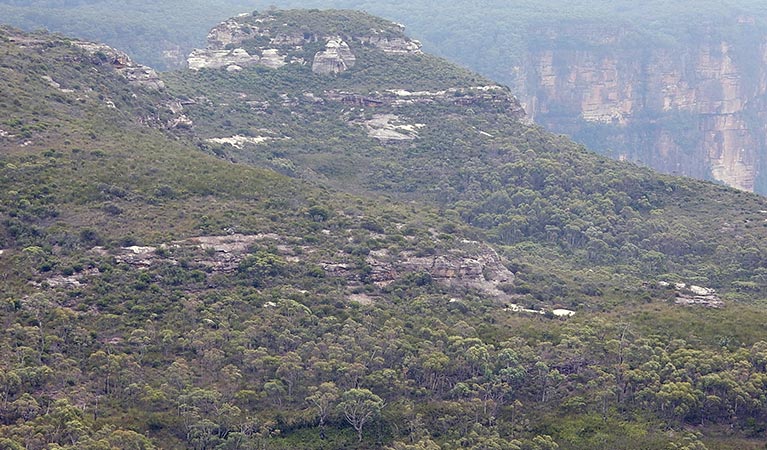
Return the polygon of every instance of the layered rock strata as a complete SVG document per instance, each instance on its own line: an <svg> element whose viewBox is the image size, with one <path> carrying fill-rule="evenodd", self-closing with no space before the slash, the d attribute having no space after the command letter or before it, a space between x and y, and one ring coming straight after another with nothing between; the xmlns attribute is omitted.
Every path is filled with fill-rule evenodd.
<svg viewBox="0 0 767 450"><path fill-rule="evenodd" d="M621 31L611 27L562 30L548 30L547 37L532 45L524 60L514 71L517 92L524 107L533 120L552 130L569 134L589 147L616 157L641 163L665 172L718 181L740 189L767 193L767 111L764 100L767 91L767 36L757 34L748 23L743 23L729 36L711 31L694 41L663 45L637 43Z"/></svg>
<svg viewBox="0 0 767 450"><path fill-rule="evenodd" d="M326 75L334 75L344 72L355 65L357 57L354 52L354 47L373 47L388 54L403 55L421 53L421 43L403 36L391 36L391 30L371 30L365 34L343 33L327 33L311 31L300 32L288 29L276 18L268 14L260 15L244 14L220 23L208 33L206 49L196 49L189 56L187 60L189 68L193 70L208 69L226 69L233 72L247 66L260 65L275 68L288 64L309 64L315 73ZM324 44L324 48L306 55L301 55L317 44ZM389 24L401 33L402 27L395 24Z"/></svg>

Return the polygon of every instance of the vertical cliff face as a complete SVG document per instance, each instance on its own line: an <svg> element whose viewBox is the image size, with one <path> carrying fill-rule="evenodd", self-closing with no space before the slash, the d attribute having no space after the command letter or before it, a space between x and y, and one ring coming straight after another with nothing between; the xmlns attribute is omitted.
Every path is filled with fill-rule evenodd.
<svg viewBox="0 0 767 450"><path fill-rule="evenodd" d="M567 133L595 150L644 164L665 172L718 181L740 189L767 193L767 108L767 34L759 33L750 21L742 19L725 31L708 27L676 42L661 44L616 28L587 26L544 31L530 46L524 61L514 70L517 91L529 115L537 122L555 131Z"/></svg>

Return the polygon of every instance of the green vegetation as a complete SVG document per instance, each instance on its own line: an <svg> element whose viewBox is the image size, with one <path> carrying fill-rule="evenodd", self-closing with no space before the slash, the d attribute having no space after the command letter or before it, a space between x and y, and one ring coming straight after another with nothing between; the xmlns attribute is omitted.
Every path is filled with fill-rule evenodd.
<svg viewBox="0 0 767 450"><path fill-rule="evenodd" d="M2 0L0 4L0 15L7 23L30 29L41 27L105 42L127 51L140 61L158 68L175 67L191 49L204 45L204 37L213 24L239 13L268 9L273 5L282 8L338 8L362 10L405 24L413 35L424 42L427 50L452 59L495 79L507 82L512 80L508 70L527 48L540 38L539 30L553 26L558 30L566 29L565 23L589 23L630 30L625 37L640 42L652 41L656 45L669 45L695 37L695 24L711 23L724 32L740 14L755 18L757 27L764 27L767 9L762 2L751 0L665 2L657 0L640 4L626 0L615 1L595 0L565 1L561 0L542 2L531 0L515 1L489 0L446 4L432 0L375 2L342 0L313 0L245 1L239 0L140 2L125 3L112 0L65 2L47 0L29 1ZM343 28L348 26L377 27L380 21L348 13L347 20L340 16L303 16L296 22L309 29L318 25ZM569 38L588 39L584 34L563 39L572 42ZM164 55L169 50L173 56Z"/></svg>
<svg viewBox="0 0 767 450"><path fill-rule="evenodd" d="M401 29L390 21L355 10L309 10L300 9L286 10L270 10L268 11L269 21L274 23L280 32L287 34L302 33L329 35L354 35L358 36L365 35L375 32L382 37L401 37L403 34ZM235 18L237 22L244 23L250 21L252 17L260 17L260 13L256 11L251 14Z"/></svg>
<svg viewBox="0 0 767 450"><path fill-rule="evenodd" d="M373 449L754 449L764 447L767 377L765 246L767 200L711 184L658 175L632 165L606 160L563 138L518 121L519 106L506 89L470 89L490 82L429 55L385 55L374 48L353 46L358 64L338 76L318 77L307 66L164 74L167 89L159 91L132 86L110 66L60 37L0 30L0 274L0 447L34 449ZM497 250L516 277L498 285L497 296L460 280ZM716 287L726 303L721 310L676 305L677 289L658 280ZM389 114L415 134L413 140L385 141L369 136L370 121ZM491 244L486 253L457 265L450 257ZM236 146L208 140L234 136L269 138ZM177 100L195 125L173 128ZM428 91L420 101L406 102L392 90ZM575 309L574 318L556 318L553 308ZM547 314L518 312L512 303ZM480 270L479 280L489 282L493 275Z"/></svg>
<svg viewBox="0 0 767 450"><path fill-rule="evenodd" d="M278 70L255 68L234 74L215 70L172 72L165 77L174 96L191 97L201 90L209 95L188 110L199 136L213 138L237 135L277 137L269 146L252 145L241 148L206 143L212 153L327 184L351 193L369 195L382 192L403 200L428 201L451 217L484 231L484 237L502 245L508 257L525 261L531 252L574 262L574 266L605 266L616 272L642 278L670 277L689 280L730 291L734 281L747 282L758 291L765 286L759 269L766 256L759 246L764 231L762 199L690 180L659 176L645 169L600 158L568 140L518 122L509 112L519 107L506 91L501 90L496 101L484 100L468 88L493 83L434 57L422 55L392 56L373 49L353 46L359 63L338 77L317 76L306 66L289 66ZM411 124L419 124L418 137L411 143L391 145L369 137L363 124L376 116L392 114ZM398 89L437 92L452 88L464 89L436 102L403 104L379 94ZM315 101L338 91L370 98L383 98L382 103L352 109L342 100ZM707 239L712 221L726 225L715 239ZM740 197L736 204L726 199Z"/></svg>

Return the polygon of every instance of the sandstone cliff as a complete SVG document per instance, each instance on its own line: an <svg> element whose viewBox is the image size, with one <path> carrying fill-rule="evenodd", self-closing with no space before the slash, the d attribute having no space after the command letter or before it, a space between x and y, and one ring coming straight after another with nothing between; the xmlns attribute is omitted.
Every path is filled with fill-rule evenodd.
<svg viewBox="0 0 767 450"><path fill-rule="evenodd" d="M743 20L724 30L701 24L703 29L683 41L663 44L639 38L624 28L588 25L544 30L513 73L520 99L533 120L554 131L568 133L591 148L619 158L638 162L665 172L718 181L740 189L767 193L767 112L763 99L767 91L767 35L758 32L751 21Z"/></svg>
<svg viewBox="0 0 767 450"><path fill-rule="evenodd" d="M383 21L369 24L365 27L346 27L343 23L318 25L314 27L305 25L297 26L299 11L276 11L267 13L243 14L220 23L209 32L205 49L194 50L187 59L189 69L196 70L207 68L216 69L224 68L230 71L237 71L246 66L260 65L275 68L290 64L309 64L315 73L326 75L339 74L354 66L356 62L355 48L374 48L389 54L421 54L421 43L405 36L401 25ZM362 17L361 13L350 12L346 14Z"/></svg>

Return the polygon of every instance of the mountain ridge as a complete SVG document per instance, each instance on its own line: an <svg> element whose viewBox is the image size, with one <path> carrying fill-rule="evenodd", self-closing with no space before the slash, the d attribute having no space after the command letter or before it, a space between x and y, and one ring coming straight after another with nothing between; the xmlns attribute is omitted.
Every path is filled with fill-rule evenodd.
<svg viewBox="0 0 767 450"><path fill-rule="evenodd" d="M356 64L337 74L315 73L309 61L272 68L255 65L238 70L206 69L160 74L163 89L132 85L115 66L60 37L34 34L43 44L28 48L2 39L0 111L3 115L0 160L2 304L0 350L0 446L14 449L209 448L566 449L652 448L745 449L761 446L759 422L767 413L761 400L765 377L764 311L765 199L728 188L664 175L594 155L566 139L525 122L517 100L503 87L433 56L415 53L387 55L383 49L347 42ZM704 294L722 298L720 309L685 306ZM186 126L171 126L182 113ZM312 10L291 13L317 18Z"/></svg>
<svg viewBox="0 0 767 450"><path fill-rule="evenodd" d="M457 211L466 222L490 231L499 244L514 245L530 239L547 246L552 240L562 246L565 254L580 253L588 260L588 246L603 241L617 250L605 260L620 261L627 253L616 249L624 245L647 253L660 252L687 267L690 260L685 251L668 249L668 245L618 230L642 218L665 222L661 229L679 228L698 235L705 234L705 216L687 207L688 198L704 184L660 177L652 179L648 171L587 156L584 150L526 123L518 101L503 87L432 59L427 55L386 55L363 47L353 47L358 63L339 76L310 75L310 62L285 67L293 85L271 69L229 73L223 70L202 73L180 72L167 75L172 90L183 96L185 83L195 86L207 83L206 91L215 96L191 108L190 115L200 114L210 119L195 131L208 139L213 151L254 163L298 173L305 169L310 177L319 175L339 187L373 192L382 188L391 195L425 197ZM323 130L345 134L350 144L334 141L330 146L308 138ZM604 196L607 207L588 206L589 213L571 206L582 201L580 195ZM596 181L579 178L597 170L620 173ZM313 162L321 157L340 165L351 162L343 168L326 167L327 175ZM269 122L292 131L276 139L270 138ZM354 145L361 149L373 146L395 158L381 158L375 153L351 151ZM225 139L250 135L253 143L226 144ZM678 216L701 216L691 223L670 225ZM273 156L259 150L260 138L268 139ZM474 164L475 173L460 174L455 170L467 163ZM645 271L658 266L656 259L645 255ZM263 95L273 87L281 91L271 99ZM226 111L251 111L256 116L231 114ZM705 244L698 250L709 254L717 250ZM474 179L473 193L466 184L468 176ZM757 198L751 211L761 210ZM434 66L427 72L423 70L427 61ZM358 180L361 168L370 171ZM443 75L444 82L428 73ZM264 91L251 86L271 86Z"/></svg>

